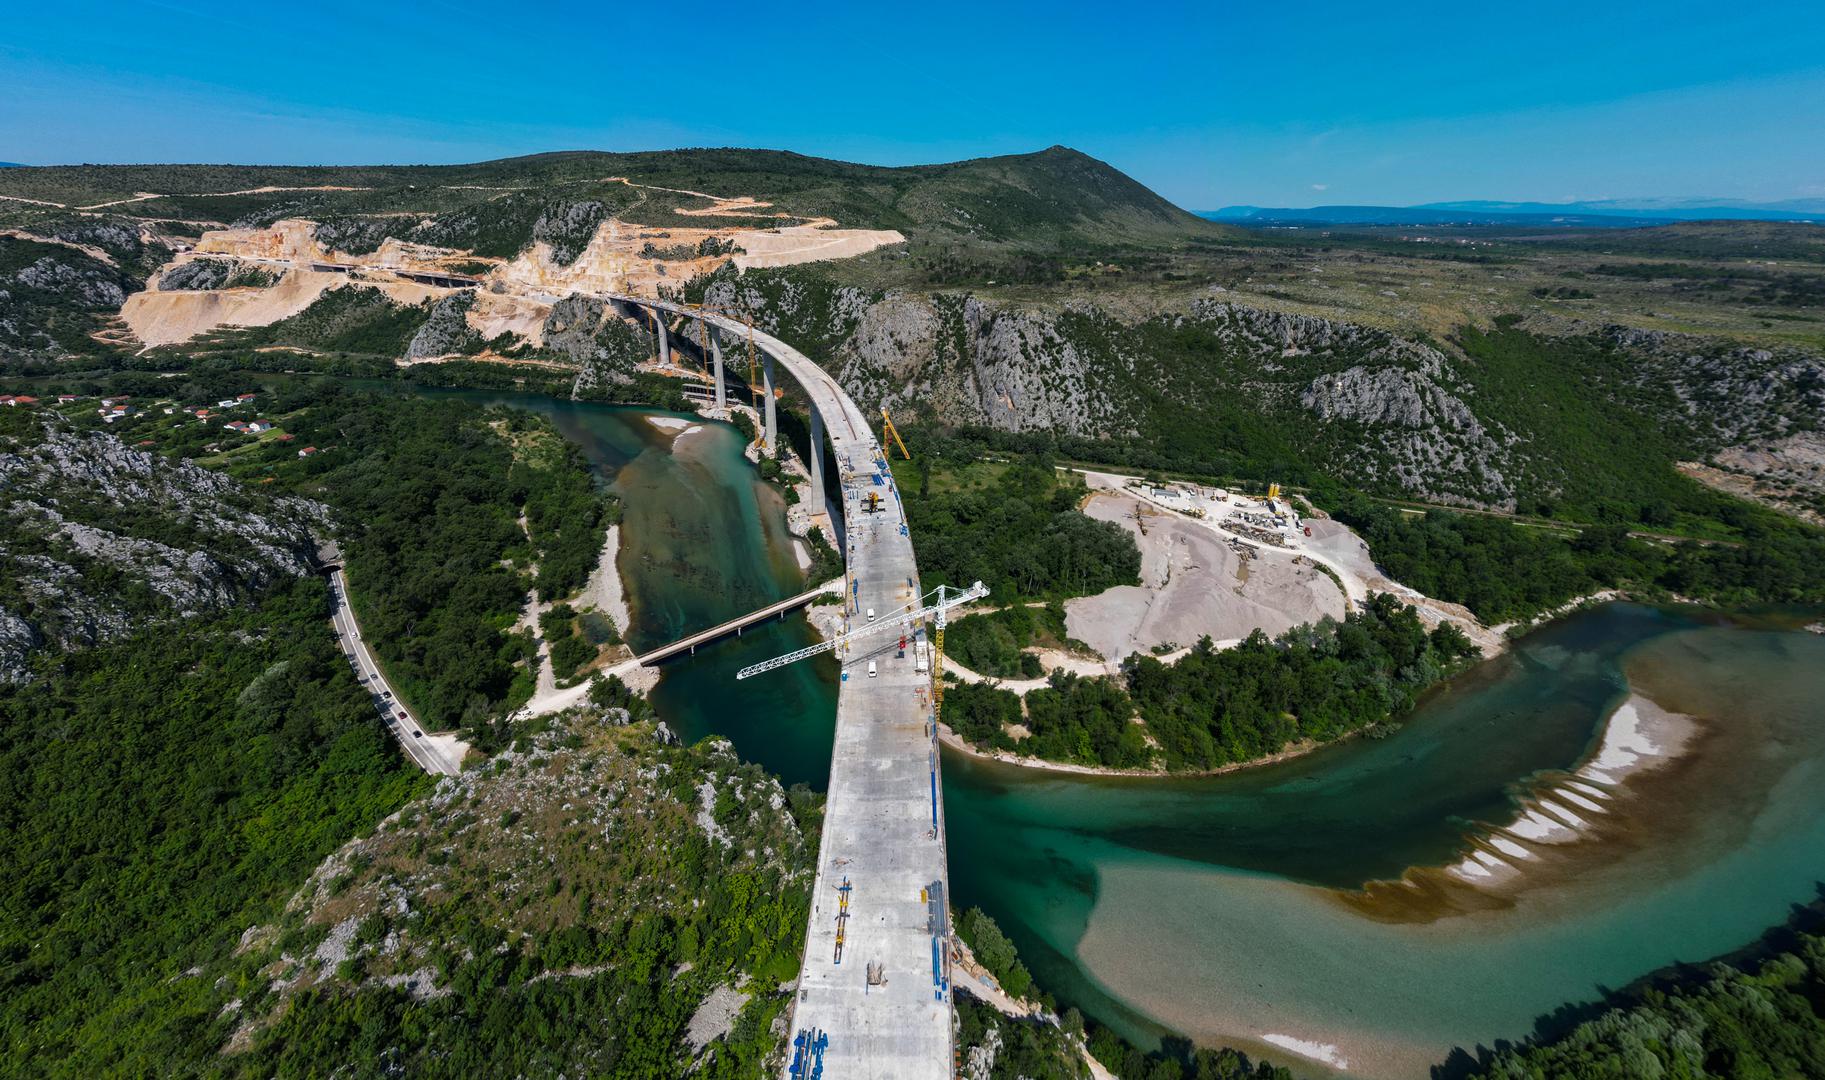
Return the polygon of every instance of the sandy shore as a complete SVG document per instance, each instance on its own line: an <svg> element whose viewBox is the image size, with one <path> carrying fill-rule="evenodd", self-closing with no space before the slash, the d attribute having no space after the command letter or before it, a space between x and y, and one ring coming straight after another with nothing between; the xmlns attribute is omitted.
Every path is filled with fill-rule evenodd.
<svg viewBox="0 0 1825 1080"><path fill-rule="evenodd" d="M1051 761L1029 756L1016 755L1003 751L985 751L965 741L942 722L939 726L939 737L943 744L974 758L1025 768L1067 774L1112 777L1167 779L1210 777L1291 760L1327 746L1337 745L1354 737L1361 732L1352 732L1328 742L1301 741L1275 754L1243 762L1230 763L1213 769L1180 771L1123 769Z"/></svg>
<svg viewBox="0 0 1825 1080"><path fill-rule="evenodd" d="M614 619L617 630L624 635L629 631L631 616L626 600L624 585L618 569L619 525L611 525L607 530L604 545L597 564L585 586L581 599L584 606L593 605Z"/></svg>

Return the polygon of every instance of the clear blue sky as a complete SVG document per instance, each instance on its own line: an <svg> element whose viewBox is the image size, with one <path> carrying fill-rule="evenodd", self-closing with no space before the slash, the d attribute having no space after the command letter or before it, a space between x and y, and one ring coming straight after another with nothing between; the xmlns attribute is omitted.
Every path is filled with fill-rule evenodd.
<svg viewBox="0 0 1825 1080"><path fill-rule="evenodd" d="M1825 197L1825 0L1356 4L1327 0L1138 4L848 3L827 5L479 2L107 2L12 0L0 30L0 159L35 164L79 162L451 163L562 148L621 150L713 145L772 147L881 164L918 163L1070 145L1109 162L1194 210L1229 204L1406 203L1465 198L1558 200L1671 195L1763 199Z"/></svg>

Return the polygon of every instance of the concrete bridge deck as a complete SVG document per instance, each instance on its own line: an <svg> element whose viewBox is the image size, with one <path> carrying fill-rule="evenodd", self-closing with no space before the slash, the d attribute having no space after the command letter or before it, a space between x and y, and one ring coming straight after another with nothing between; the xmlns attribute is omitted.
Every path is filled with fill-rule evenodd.
<svg viewBox="0 0 1825 1080"><path fill-rule="evenodd" d="M865 656L843 656L845 675L839 691L835 743L816 882L790 1033L822 1032L828 1040L822 1055L825 1076L847 1080L948 1080L954 1073L952 1007L948 979L948 880L935 729L929 701L929 676L916 673L913 649L900 659L889 640L873 656L879 676L867 677ZM751 331L756 347L777 362L802 386L814 410L814 435L821 426L829 435L848 513L847 580L852 618L871 608L883 619L922 594L900 500L890 481L876 485L875 474L886 469L867 417L835 381L794 348L761 331ZM649 298L609 295L624 303L703 319L731 341L745 340L751 330L736 320ZM886 499L883 513L860 513L861 499L872 490ZM878 964L882 982L869 985L869 966ZM814 449L813 474L822 472Z"/></svg>
<svg viewBox="0 0 1825 1080"><path fill-rule="evenodd" d="M652 666L666 659L684 652L693 652L697 646L731 634L739 634L741 630L793 609L807 605L822 596L842 593L844 586L843 579L837 579L800 594L780 601L652 650L636 658L641 665Z"/></svg>

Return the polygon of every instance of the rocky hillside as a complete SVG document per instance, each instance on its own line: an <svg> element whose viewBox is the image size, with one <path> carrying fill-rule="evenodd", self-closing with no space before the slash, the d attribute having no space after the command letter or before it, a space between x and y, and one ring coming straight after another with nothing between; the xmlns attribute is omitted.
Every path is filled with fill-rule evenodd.
<svg viewBox="0 0 1825 1080"><path fill-rule="evenodd" d="M1797 350L1766 350L1610 328L1545 335L1511 325L1439 343L1347 322L1227 302L1219 288L1176 308L1138 317L1077 298L1043 306L1016 306L958 293L863 289L799 270L720 274L702 286L705 302L752 312L757 322L831 367L866 406L886 405L897 415L1048 437L1064 450L1096 457L1095 441L1121 440L1124 464L1311 482L1329 478L1362 488L1443 502L1514 509L1519 503L1621 497L1634 475L1598 492L1597 474L1620 470L1614 455L1657 456L1661 474L1682 457L1714 455L1752 439L1772 439L1815 428L1825 412L1825 360Z"/></svg>
<svg viewBox="0 0 1825 1080"><path fill-rule="evenodd" d="M817 800L740 761L721 739L681 748L662 725L628 724L625 710L585 707L519 739L484 767L452 779L325 860L290 902L280 923L247 928L229 971L199 973L222 988L227 1070L234 1075L274 1075L326 1061L341 1061L356 1074L473 1075L760 1076L778 1072L789 981L795 977L816 848Z"/></svg>
<svg viewBox="0 0 1825 1080"><path fill-rule="evenodd" d="M7 227L13 214L0 213L0 366L101 352L105 346L93 336L106 330L128 295L145 287L148 276L170 253L166 243L132 223L101 218L71 218L45 212L30 213L27 228Z"/></svg>
<svg viewBox="0 0 1825 1080"><path fill-rule="evenodd" d="M312 573L315 547L310 529L324 522L325 508L306 500L268 498L225 476L184 461L173 461L130 447L111 434L78 431L59 418L31 408L5 410L0 419L0 680L19 682L31 679L33 653L81 648L122 639L153 619L197 617L239 603L278 579Z"/></svg>

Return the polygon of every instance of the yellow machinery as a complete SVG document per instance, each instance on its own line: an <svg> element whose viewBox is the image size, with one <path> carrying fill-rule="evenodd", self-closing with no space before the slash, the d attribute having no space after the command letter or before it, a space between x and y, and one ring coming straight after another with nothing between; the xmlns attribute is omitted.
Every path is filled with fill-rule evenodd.
<svg viewBox="0 0 1825 1080"><path fill-rule="evenodd" d="M1270 500L1278 500L1281 496L1281 486L1276 482L1271 482L1268 486L1266 498Z"/></svg>
<svg viewBox="0 0 1825 1080"><path fill-rule="evenodd" d="M882 409L883 423L883 444L885 444L889 435L901 451L906 460L911 460L911 455L907 450L885 407Z"/></svg>

